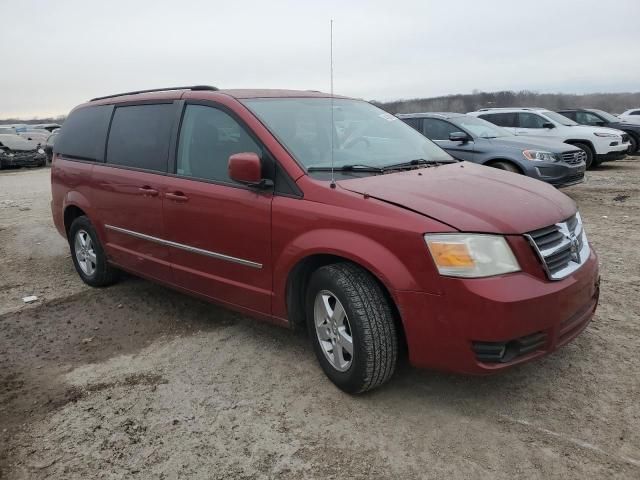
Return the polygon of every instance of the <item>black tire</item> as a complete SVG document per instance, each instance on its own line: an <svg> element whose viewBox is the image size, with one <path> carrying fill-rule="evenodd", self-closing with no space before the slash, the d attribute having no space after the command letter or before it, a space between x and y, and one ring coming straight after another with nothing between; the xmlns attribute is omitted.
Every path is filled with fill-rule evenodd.
<svg viewBox="0 0 640 480"><path fill-rule="evenodd" d="M573 143L572 145L584 151L586 155L585 166L586 164L586 169L596 167L600 164L595 160L595 154L591 147L587 144L581 143Z"/></svg>
<svg viewBox="0 0 640 480"><path fill-rule="evenodd" d="M395 371L398 354L398 335L391 307L387 298L377 280L365 270L351 263L338 263L321 267L311 275L306 295L306 314L308 329L318 361L325 373L334 384L347 393L356 394L378 387L388 381ZM340 371L328 360L316 332L314 317L314 306L316 298L322 291L330 291L341 302L347 317L353 342L353 354L350 365L346 371Z"/></svg>
<svg viewBox="0 0 640 480"><path fill-rule="evenodd" d="M108 263L104 250L100 242L94 227L86 216L79 216L73 221L69 230L68 240L70 247L72 259L77 272L83 281L87 284L93 287L102 287L110 285L118 281L119 271ZM81 267L77 256L75 239L79 231L86 232L90 238L95 256L95 269L91 274L87 274Z"/></svg>
<svg viewBox="0 0 640 480"><path fill-rule="evenodd" d="M509 162L505 161L494 161L489 164L490 167L496 168L502 170L520 174L521 172L517 166Z"/></svg>
<svg viewBox="0 0 640 480"><path fill-rule="evenodd" d="M630 144L629 148L627 152L629 155L633 155L638 152L638 146L639 148L638 140L639 139L634 136L635 135L629 134Z"/></svg>

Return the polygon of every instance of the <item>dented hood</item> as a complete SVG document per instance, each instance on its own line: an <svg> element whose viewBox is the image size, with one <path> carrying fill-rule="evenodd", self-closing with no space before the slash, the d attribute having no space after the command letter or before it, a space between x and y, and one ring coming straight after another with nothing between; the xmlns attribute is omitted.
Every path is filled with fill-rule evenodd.
<svg viewBox="0 0 640 480"><path fill-rule="evenodd" d="M353 192L369 196L416 212L447 224L461 231L508 234L521 234L565 220L576 212L575 204L571 199L550 185L524 176L467 162L339 181L341 187Z"/></svg>

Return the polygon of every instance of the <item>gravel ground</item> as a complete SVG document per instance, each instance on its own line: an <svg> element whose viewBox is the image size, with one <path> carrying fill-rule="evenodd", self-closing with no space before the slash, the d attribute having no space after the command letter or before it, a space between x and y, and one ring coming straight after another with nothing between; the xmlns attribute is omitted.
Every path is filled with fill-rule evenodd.
<svg viewBox="0 0 640 480"><path fill-rule="evenodd" d="M13 171L0 173L0 479L177 478L497 478L640 478L640 250L640 157L606 165L588 174L587 183L564 190L579 204L590 238L600 255L603 281L600 305L594 321L573 343L544 359L489 378L462 377L402 367L388 386L355 398L338 391L323 375L303 335L265 324L130 276L109 289L96 290L85 287L74 273L66 244L53 229L49 209L49 178L47 169ZM22 296L38 295L38 302L24 306Z"/></svg>

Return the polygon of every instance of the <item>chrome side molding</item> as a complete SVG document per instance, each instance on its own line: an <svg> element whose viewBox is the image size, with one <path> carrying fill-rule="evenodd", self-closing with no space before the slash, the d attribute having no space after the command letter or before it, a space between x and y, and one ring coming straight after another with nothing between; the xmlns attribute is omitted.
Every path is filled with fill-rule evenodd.
<svg viewBox="0 0 640 480"><path fill-rule="evenodd" d="M106 229L118 232L159 244L206 256L217 259L239 264L253 268L260 269L264 266L260 263L206 250L160 238L134 231L111 225L105 224Z"/></svg>

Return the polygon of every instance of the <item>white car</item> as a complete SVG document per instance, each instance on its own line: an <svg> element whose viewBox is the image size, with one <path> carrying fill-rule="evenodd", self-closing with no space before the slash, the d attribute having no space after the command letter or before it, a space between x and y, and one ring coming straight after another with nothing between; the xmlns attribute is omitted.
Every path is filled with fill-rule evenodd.
<svg viewBox="0 0 640 480"><path fill-rule="evenodd" d="M613 129L581 125L562 115L546 109L538 108L485 108L468 114L483 119L505 128L517 135L553 137L565 143L581 148L587 154L586 167L596 166L602 162L624 158L629 147L629 141L623 141L623 132Z"/></svg>
<svg viewBox="0 0 640 480"><path fill-rule="evenodd" d="M626 111L619 115L618 116L620 119L626 122L640 125L640 108L636 108L634 109L630 109Z"/></svg>

